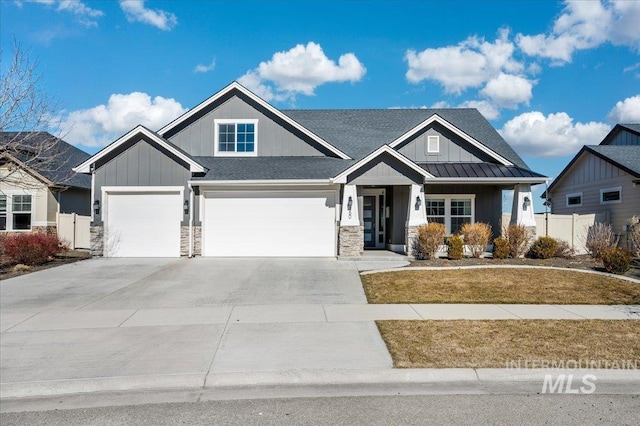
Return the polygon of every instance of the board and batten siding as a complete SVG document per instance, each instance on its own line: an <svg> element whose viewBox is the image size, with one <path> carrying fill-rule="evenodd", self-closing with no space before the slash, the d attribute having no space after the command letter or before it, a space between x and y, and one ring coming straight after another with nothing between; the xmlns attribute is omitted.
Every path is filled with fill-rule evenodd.
<svg viewBox="0 0 640 426"><path fill-rule="evenodd" d="M325 156L324 153L290 131L238 96L233 96L177 133L168 137L170 141L188 153L193 156L214 156L215 132L215 119L258 119L257 130L258 134L257 151L257 156Z"/></svg>
<svg viewBox="0 0 640 426"><path fill-rule="evenodd" d="M627 131L623 130L618 132L616 136L612 139L609 145L620 145L624 146L635 145L640 145L640 136Z"/></svg>
<svg viewBox="0 0 640 426"><path fill-rule="evenodd" d="M184 199L188 199L189 190L186 184L191 177L188 166L179 163L164 152L144 140L140 139L106 162L98 166L95 171L94 192L94 200L100 200L101 209L104 205L102 198L102 186L184 186ZM102 221L100 215L94 218L94 225L101 225ZM188 225L188 215L184 214L182 225Z"/></svg>
<svg viewBox="0 0 640 426"><path fill-rule="evenodd" d="M608 212L613 229L615 233L623 233L625 222L634 215L640 214L640 186L634 186L632 181L636 178L605 160L586 151L571 167L554 187L550 193L552 205L551 211L555 214L580 214ZM600 204L600 190L621 186L622 203ZM567 194L582 193L582 206L567 206Z"/></svg>
<svg viewBox="0 0 640 426"><path fill-rule="evenodd" d="M388 154L384 153L374 160L357 170L348 177L348 184L367 185L409 185L413 183L420 184L424 182L424 177L416 171L411 169L405 164Z"/></svg>
<svg viewBox="0 0 640 426"><path fill-rule="evenodd" d="M408 140L408 141L396 149L401 153L416 163L435 162L475 162L492 161L489 157L447 129L436 123L432 125L427 127L424 131ZM427 153L427 142L428 136L439 136L439 153Z"/></svg>

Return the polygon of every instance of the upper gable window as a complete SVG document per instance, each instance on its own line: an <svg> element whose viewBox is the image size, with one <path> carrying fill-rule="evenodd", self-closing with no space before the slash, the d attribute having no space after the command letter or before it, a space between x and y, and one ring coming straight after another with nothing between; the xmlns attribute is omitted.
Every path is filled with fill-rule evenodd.
<svg viewBox="0 0 640 426"><path fill-rule="evenodd" d="M245 120L235 120L219 119L215 121L215 147L214 154L217 156L257 156L258 132L258 120L249 119Z"/></svg>
<svg viewBox="0 0 640 426"><path fill-rule="evenodd" d="M427 152L430 153L439 153L439 143L440 141L439 136L435 135L437 136L428 136L427 139Z"/></svg>
<svg viewBox="0 0 640 426"><path fill-rule="evenodd" d="M616 187L612 188L600 189L600 203L603 204L617 203L621 203L621 187Z"/></svg>

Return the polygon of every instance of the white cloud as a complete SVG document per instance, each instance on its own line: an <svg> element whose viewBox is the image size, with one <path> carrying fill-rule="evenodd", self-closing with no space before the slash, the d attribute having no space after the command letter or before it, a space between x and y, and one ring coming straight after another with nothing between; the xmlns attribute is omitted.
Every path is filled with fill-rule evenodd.
<svg viewBox="0 0 640 426"><path fill-rule="evenodd" d="M637 27L640 17L640 2L634 1L603 1L566 1L562 14L557 18L550 34L525 35L517 34L516 41L520 49L529 56L535 56L550 59L553 65L560 65L571 62L573 53L577 50L587 49L596 47L606 42L610 42L615 45L626 45L640 51L640 32Z"/></svg>
<svg viewBox="0 0 640 426"><path fill-rule="evenodd" d="M216 61L214 58L208 65L200 64L199 64L194 68L194 72L197 73L206 73L211 71L215 69L216 65Z"/></svg>
<svg viewBox="0 0 640 426"><path fill-rule="evenodd" d="M609 120L615 123L640 123L640 94L635 96L627 98L625 100L617 102L614 108L610 112L608 116Z"/></svg>
<svg viewBox="0 0 640 426"><path fill-rule="evenodd" d="M633 72L634 73L636 78L640 78L640 62L633 65L626 67L623 69L623 73Z"/></svg>
<svg viewBox="0 0 640 426"><path fill-rule="evenodd" d="M171 30L177 23L177 17L172 13L157 9L149 9L144 7L145 0L119 0L120 6L124 12L129 22L139 22L151 25L165 31Z"/></svg>
<svg viewBox="0 0 640 426"><path fill-rule="evenodd" d="M598 144L610 130L610 126L601 122L574 123L573 119L566 112L553 113L546 116L542 113L537 111L532 111L517 116L506 122L500 132L507 142L522 154L538 157L559 157L574 154L585 144Z"/></svg>
<svg viewBox="0 0 640 426"><path fill-rule="evenodd" d="M464 108L476 108L486 119L490 120L497 119L500 115L500 111L493 105L489 102L483 100L479 101L475 100L469 100L471 101L466 101L460 104L459 107Z"/></svg>
<svg viewBox="0 0 640 426"><path fill-rule="evenodd" d="M80 0L21 0L16 2L19 6L24 2L42 4L51 7L55 7L56 11L61 12L66 12L75 15L79 22L86 26L98 27L98 23L96 19L104 15L104 13L100 10L89 7Z"/></svg>
<svg viewBox="0 0 640 426"><path fill-rule="evenodd" d="M65 140L75 145L82 145L88 147L102 147L113 141L117 137L127 132L137 125L141 123L154 131L187 111L175 99L158 96L152 99L147 93L133 92L129 94L114 94L109 97L108 103L96 106L92 108L74 111L64 115L61 120L61 133Z"/></svg>
<svg viewBox="0 0 640 426"><path fill-rule="evenodd" d="M519 104L523 103L527 105L532 97L532 90L533 86L536 82L520 76L501 73L496 77L491 79L479 93L485 96L491 100L497 106L504 108L516 109Z"/></svg>
<svg viewBox="0 0 640 426"><path fill-rule="evenodd" d="M365 75L366 69L353 53L346 53L340 56L337 63L326 56L319 44L310 41L306 46L299 44L287 51L275 53L269 61L261 62L257 68L249 71L239 78L239 82L266 100L281 100L293 98L296 94L313 95L316 87L329 82L357 82Z"/></svg>

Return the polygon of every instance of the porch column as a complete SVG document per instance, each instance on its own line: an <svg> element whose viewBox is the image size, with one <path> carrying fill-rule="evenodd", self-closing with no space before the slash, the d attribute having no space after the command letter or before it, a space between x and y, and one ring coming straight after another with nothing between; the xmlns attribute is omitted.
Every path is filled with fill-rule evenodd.
<svg viewBox="0 0 640 426"><path fill-rule="evenodd" d="M408 206L407 220L405 228L406 229L405 242L405 251L409 257L414 257L417 234L417 228L422 225L427 224L426 210L424 192L424 185L411 184Z"/></svg>
<svg viewBox="0 0 640 426"><path fill-rule="evenodd" d="M536 238L536 223L534 214L533 199L530 184L515 184L514 189L513 200L510 224L523 225L528 229L531 234L533 240Z"/></svg>
<svg viewBox="0 0 640 426"><path fill-rule="evenodd" d="M343 193L341 209L341 214L338 238L338 255L342 257L359 257L363 255L364 249L364 228L360 223L357 190L356 185L345 184L343 188Z"/></svg>

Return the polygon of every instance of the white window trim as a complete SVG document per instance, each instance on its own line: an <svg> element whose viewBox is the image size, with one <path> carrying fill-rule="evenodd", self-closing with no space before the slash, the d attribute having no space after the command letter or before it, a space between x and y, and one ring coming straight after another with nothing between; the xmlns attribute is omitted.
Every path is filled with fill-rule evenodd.
<svg viewBox="0 0 640 426"><path fill-rule="evenodd" d="M425 194L425 200L434 199L445 199L445 223L447 236L453 235L451 233L451 199L471 199L471 223L475 223L475 194Z"/></svg>
<svg viewBox="0 0 640 426"><path fill-rule="evenodd" d="M427 153L439 153L440 151L439 147L440 143L440 139L439 135L430 135L428 136L427 137ZM431 141L435 141L435 151L431 146Z"/></svg>
<svg viewBox="0 0 640 426"><path fill-rule="evenodd" d="M221 157L256 157L258 150L258 143L259 139L258 134L258 119L214 119L214 156ZM237 124L254 124L254 152L235 152L219 151L219 124L236 124L236 130L237 128Z"/></svg>
<svg viewBox="0 0 640 426"><path fill-rule="evenodd" d="M566 207L581 207L583 204L583 193L581 192L578 192L574 193L570 193L566 195ZM577 204L569 204L569 198L573 198L571 197L580 197L580 202Z"/></svg>
<svg viewBox="0 0 640 426"><path fill-rule="evenodd" d="M35 211L36 193L32 191L24 191L20 190L18 191L2 190L2 195L7 195L7 208L5 213L6 217L7 229L4 230L0 230L0 232L31 232L34 226L38 226L35 222ZM31 213L30 229L13 229L13 202L12 197L15 195L31 195L31 208L30 215ZM27 213L25 212L19 212L22 213Z"/></svg>
<svg viewBox="0 0 640 426"><path fill-rule="evenodd" d="M600 204L617 204L622 203L622 187L620 186L616 186L618 187L613 187L600 189ZM608 201L604 201L603 198L603 194L606 192L615 192L613 191L618 191L620 195L619 200Z"/></svg>

